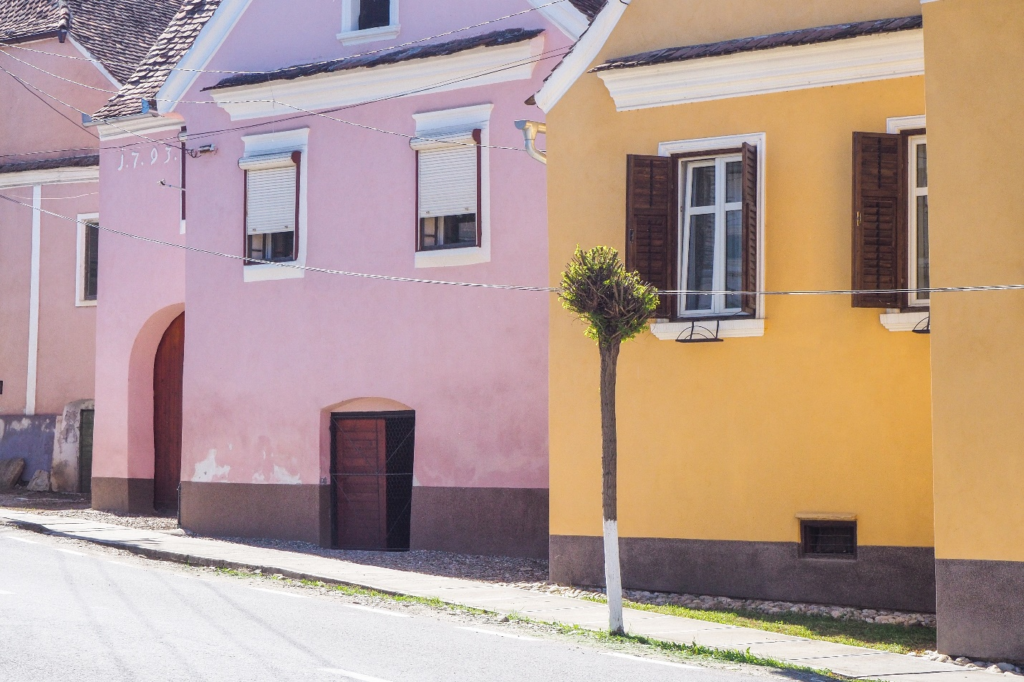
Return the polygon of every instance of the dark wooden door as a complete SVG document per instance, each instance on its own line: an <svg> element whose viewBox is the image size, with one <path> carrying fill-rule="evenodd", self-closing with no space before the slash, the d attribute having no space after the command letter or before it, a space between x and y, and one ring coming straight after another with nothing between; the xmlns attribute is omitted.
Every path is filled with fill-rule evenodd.
<svg viewBox="0 0 1024 682"><path fill-rule="evenodd" d="M167 328L157 350L154 366L154 439L155 453L154 506L161 509L176 509L178 502L178 487L181 479L182 401L185 319L183 312Z"/></svg>
<svg viewBox="0 0 1024 682"><path fill-rule="evenodd" d="M94 410L82 410L80 414L79 468L80 493L91 494L92 463L93 451Z"/></svg>
<svg viewBox="0 0 1024 682"><path fill-rule="evenodd" d="M363 419L336 419L334 423L334 449L333 458L335 509L335 537L337 547L351 549L387 549L387 524L386 425L384 419L367 418Z"/></svg>

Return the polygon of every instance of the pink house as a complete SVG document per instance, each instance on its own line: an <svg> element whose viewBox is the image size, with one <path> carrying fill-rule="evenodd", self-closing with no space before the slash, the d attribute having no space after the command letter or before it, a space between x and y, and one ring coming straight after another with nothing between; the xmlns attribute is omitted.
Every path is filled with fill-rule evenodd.
<svg viewBox="0 0 1024 682"><path fill-rule="evenodd" d="M123 90L93 116L102 140L100 208L106 227L126 234L104 234L97 344L94 508L128 510L178 505L183 528L211 534L299 539L330 547L415 548L542 557L547 555L547 314L553 299L545 292L448 285L438 281L536 287L547 284L545 171L523 151L523 138L513 122L536 114L525 101L588 24L593 2L426 0L309 0L300 6L281 0L188 0Z"/></svg>
<svg viewBox="0 0 1024 682"><path fill-rule="evenodd" d="M82 127L82 113L93 111L122 86L180 4L180 0L145 3L131 13L119 12L111 0L0 0L0 283L0 459L26 459L23 482L38 472L51 472L54 491L76 491L89 488L89 443L94 392L99 217L99 143L95 132Z"/></svg>

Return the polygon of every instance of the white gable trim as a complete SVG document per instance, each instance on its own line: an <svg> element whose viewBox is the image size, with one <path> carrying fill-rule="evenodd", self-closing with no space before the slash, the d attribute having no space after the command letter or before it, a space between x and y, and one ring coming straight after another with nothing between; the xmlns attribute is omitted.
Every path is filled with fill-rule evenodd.
<svg viewBox="0 0 1024 682"><path fill-rule="evenodd" d="M172 112L197 79L200 71L204 70L233 29L250 4L252 0L222 0L220 5L198 35L190 48L180 60L157 93L158 111L163 114Z"/></svg>
<svg viewBox="0 0 1024 682"><path fill-rule="evenodd" d="M551 0L529 0L530 4L534 7L552 24L568 37L575 41L587 30L589 23L585 15L578 10L566 0L551 5Z"/></svg>
<svg viewBox="0 0 1024 682"><path fill-rule="evenodd" d="M99 166L88 166L86 167L69 167L4 173L0 174L0 189L7 189L17 187L99 182Z"/></svg>
<svg viewBox="0 0 1024 682"><path fill-rule="evenodd" d="M80 43L72 35L68 34L68 39L73 47L74 47L86 58L91 61L94 67L117 88L120 89L122 85L106 68L101 61L97 59Z"/></svg>
<svg viewBox="0 0 1024 682"><path fill-rule="evenodd" d="M623 111L863 82L924 75L924 32L917 29L809 45L785 47L657 65L611 70L598 73L615 102L618 111Z"/></svg>
<svg viewBox="0 0 1024 682"><path fill-rule="evenodd" d="M629 0L609 0L590 26L582 35L572 49L550 75L542 88L533 96L537 106L547 114L586 70L595 59L614 29L629 4Z"/></svg>
<svg viewBox="0 0 1024 682"><path fill-rule="evenodd" d="M113 123L100 123L97 127L101 141L106 141L129 137L142 141L150 141L150 135L173 130L178 131L184 124L184 120L180 115L156 116L149 114L143 114L120 119L112 119ZM152 142L158 142L154 138Z"/></svg>
<svg viewBox="0 0 1024 682"><path fill-rule="evenodd" d="M538 55L543 51L544 37L540 35L530 40L497 47L480 47L451 55L413 60L368 68L362 68L294 79L214 90L210 93L217 104L227 111L233 121L284 115L370 102L386 98L437 93L532 78Z"/></svg>

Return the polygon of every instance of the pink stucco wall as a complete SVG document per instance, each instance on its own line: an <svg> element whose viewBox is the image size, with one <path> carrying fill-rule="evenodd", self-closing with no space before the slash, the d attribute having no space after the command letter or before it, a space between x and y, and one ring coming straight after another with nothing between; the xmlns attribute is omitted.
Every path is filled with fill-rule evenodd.
<svg viewBox="0 0 1024 682"><path fill-rule="evenodd" d="M41 185L41 208L64 217L40 214L40 288L37 387L35 410L36 414L59 414L68 402L94 397L95 307L76 307L77 215L99 212L99 185L95 182ZM69 43L53 39L24 45L34 50L54 53L62 58L11 47L0 51L0 66L56 99L50 99L23 86L7 74L0 73L0 165L88 153L97 147L96 134L81 127L80 114L56 100L89 112L103 103L114 86L93 65L79 59L83 55ZM25 412L28 360L32 221L33 209L0 200L0 378L5 382L0 401L0 414L16 414ZM0 194L32 206L32 186L0 188ZM38 69L17 61L31 62Z"/></svg>
<svg viewBox="0 0 1024 682"><path fill-rule="evenodd" d="M547 488L547 295L375 281L310 272L300 279L244 283L242 264L236 260L121 239L105 242L101 295L109 305L100 310L97 388L96 476L152 476L152 396L136 373L151 372L156 340L179 309L186 312L182 479L244 483L326 483L330 464L326 414L337 404L363 397L387 398L417 410L415 481L428 486ZM491 261L469 266L415 269L415 158L407 138L368 131L321 118L232 122L220 107L182 103L174 112L185 117L190 135L223 130L200 141L217 145L217 154L188 160L188 235L178 236L177 193L158 186L162 164L116 173L117 154L104 153L102 209L109 225L206 250L241 255L243 236L242 135L308 127L308 266L379 274L462 281L543 285L547 280L545 167L519 151L491 149ZM307 2L298 13L290 3L255 0L207 69L252 70L278 67L378 49L529 8L526 0L428 2L401 0L401 34L396 41L344 47L335 39L340 23L341 2ZM537 110L524 104L557 60L539 62L532 79L399 99L347 109L340 118L408 135L415 134L414 113L491 103L490 145L522 149L522 138L512 121L537 117ZM568 39L535 12L473 33L519 26L545 28L546 51L568 45ZM209 101L202 89L220 78L208 73L199 78L184 99Z"/></svg>

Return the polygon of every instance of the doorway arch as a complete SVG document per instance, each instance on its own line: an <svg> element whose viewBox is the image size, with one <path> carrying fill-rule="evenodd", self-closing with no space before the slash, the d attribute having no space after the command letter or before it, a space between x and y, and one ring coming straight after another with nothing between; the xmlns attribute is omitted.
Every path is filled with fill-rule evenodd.
<svg viewBox="0 0 1024 682"><path fill-rule="evenodd" d="M162 337L156 351L153 369L153 431L154 453L154 507L163 510L178 510L178 491L181 479L184 349L185 329L185 315L183 311L169 324Z"/></svg>

